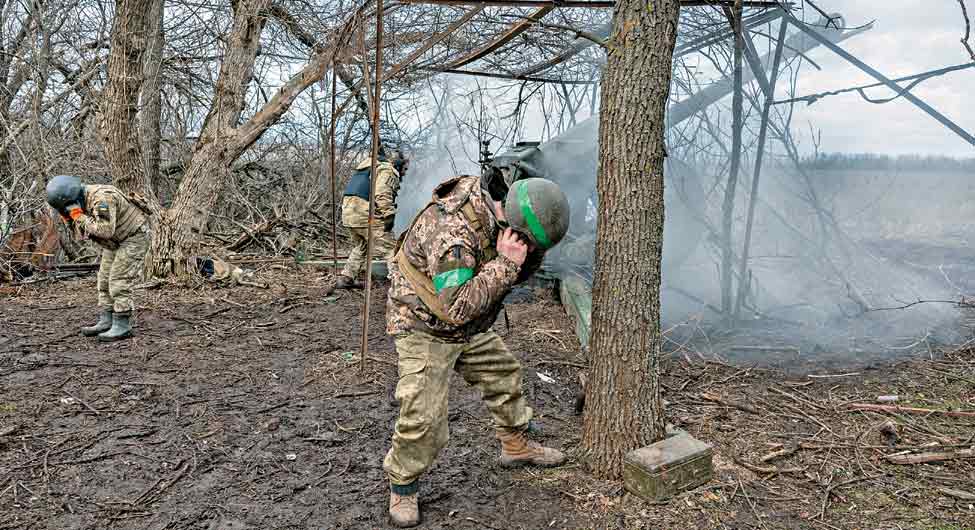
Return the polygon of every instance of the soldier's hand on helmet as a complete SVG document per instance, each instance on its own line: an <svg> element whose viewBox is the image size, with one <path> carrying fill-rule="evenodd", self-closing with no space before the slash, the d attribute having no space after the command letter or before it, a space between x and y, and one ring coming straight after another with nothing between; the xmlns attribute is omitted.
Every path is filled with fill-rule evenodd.
<svg viewBox="0 0 975 530"><path fill-rule="evenodd" d="M524 264L528 251L528 246L522 241L517 233L510 228L506 228L499 237L497 243L497 250L499 254L506 257L520 267Z"/></svg>
<svg viewBox="0 0 975 530"><path fill-rule="evenodd" d="M71 204L66 207L67 215L73 220L77 221L84 213L84 212L80 205L75 203L76 204Z"/></svg>

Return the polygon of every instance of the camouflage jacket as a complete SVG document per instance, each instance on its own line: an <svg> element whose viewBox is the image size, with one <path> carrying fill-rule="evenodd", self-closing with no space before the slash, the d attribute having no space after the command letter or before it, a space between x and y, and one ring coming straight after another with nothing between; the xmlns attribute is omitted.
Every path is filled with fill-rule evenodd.
<svg viewBox="0 0 975 530"><path fill-rule="evenodd" d="M541 263L542 253L533 253L522 268L496 252L498 225L490 204L482 194L478 176L462 176L446 181L435 189L432 202L418 214L410 229L401 236L399 250L412 266L430 279L449 321L440 320L424 303L395 260L389 264L391 283L387 304L387 332L393 336L420 330L444 339L461 341L490 329L502 307L502 300L515 284L525 280ZM469 202L481 228L473 226L461 209Z"/></svg>
<svg viewBox="0 0 975 530"><path fill-rule="evenodd" d="M375 186L375 198L374 223L378 226L382 225L382 221L376 221L396 215L396 201L400 186L401 176L389 162L382 161L377 163L376 171L378 176ZM342 224L347 227L354 228L362 228L368 226L368 213L369 205L368 201L356 196L347 195L343 197L342 212ZM356 170L371 169L371 158L367 157L356 166Z"/></svg>
<svg viewBox="0 0 975 530"><path fill-rule="evenodd" d="M130 202L118 188L108 185L86 185L85 190L85 197L84 214L75 221L75 225L80 231L82 235L87 236L93 241L103 247L111 249L117 249L118 245L133 235L144 230L146 220L143 212Z"/></svg>

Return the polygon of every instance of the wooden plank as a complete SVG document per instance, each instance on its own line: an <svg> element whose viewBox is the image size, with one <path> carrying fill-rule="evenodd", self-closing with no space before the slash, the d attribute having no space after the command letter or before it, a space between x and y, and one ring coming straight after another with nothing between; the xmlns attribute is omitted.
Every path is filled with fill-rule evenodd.
<svg viewBox="0 0 975 530"><path fill-rule="evenodd" d="M555 8L555 4L542 6L525 19L511 26L506 32L496 39L479 49L449 64L445 69L456 69L468 64L496 51L516 37L527 30L539 20Z"/></svg>

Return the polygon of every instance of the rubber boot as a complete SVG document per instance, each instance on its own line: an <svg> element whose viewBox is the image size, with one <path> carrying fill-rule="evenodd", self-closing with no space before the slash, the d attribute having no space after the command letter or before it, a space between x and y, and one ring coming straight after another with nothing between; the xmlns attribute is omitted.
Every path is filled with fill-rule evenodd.
<svg viewBox="0 0 975 530"><path fill-rule="evenodd" d="M496 436L501 442L502 447L500 460L502 467L511 468L526 466L549 467L556 467L564 464L566 458L563 453L555 449L542 446L536 442L529 440L523 431L511 429L497 429Z"/></svg>
<svg viewBox="0 0 975 530"><path fill-rule="evenodd" d="M390 522L395 526L401 528L407 528L416 526L420 523L420 519L418 501L418 484L415 482L407 486L391 485L390 494L389 512Z"/></svg>
<svg viewBox="0 0 975 530"><path fill-rule="evenodd" d="M132 312L116 312L113 316L113 321L110 329L98 335L98 340L102 342L112 342L128 338L132 336L131 319Z"/></svg>
<svg viewBox="0 0 975 530"><path fill-rule="evenodd" d="M106 308L100 313L98 322L91 326L84 327L81 329L83 336L90 337L96 336L108 330L112 327L113 319L113 310L110 308Z"/></svg>
<svg viewBox="0 0 975 530"><path fill-rule="evenodd" d="M335 287L337 289L355 289L359 287L352 278L349 277L342 274L340 274L337 279Z"/></svg>

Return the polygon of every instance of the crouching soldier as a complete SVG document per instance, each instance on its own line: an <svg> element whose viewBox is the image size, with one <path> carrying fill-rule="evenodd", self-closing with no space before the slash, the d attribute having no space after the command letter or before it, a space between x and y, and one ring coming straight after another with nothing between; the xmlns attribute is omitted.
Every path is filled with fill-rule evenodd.
<svg viewBox="0 0 975 530"><path fill-rule="evenodd" d="M145 215L118 189L109 185L84 185L78 177L60 175L52 178L46 188L48 204L61 214L62 220L71 227L76 235L93 241L103 249L97 278L98 304L101 310L98 322L92 326L81 328L84 336L97 336L99 341L110 342L131 337L131 321L135 305L132 298L132 288L140 277L148 244Z"/></svg>
<svg viewBox="0 0 975 530"><path fill-rule="evenodd" d="M391 284L387 305L387 332L394 336L398 357L399 379L395 394L401 409L384 465L391 488L389 510L391 523L402 528L419 524L418 494L419 480L448 441L448 390L451 373L457 371L466 382L478 388L490 412L501 447L500 462L505 468L526 465L549 467L561 465L566 458L560 451L542 446L527 437L532 413L522 394L522 366L491 328L501 309L503 299L513 286L526 280L540 265L545 251L557 244L568 230L569 206L565 195L554 182L536 177L511 183L499 174L493 177L461 176L440 184L434 192L432 201L419 213L400 240L398 251L390 267Z"/></svg>
<svg viewBox="0 0 975 530"><path fill-rule="evenodd" d="M369 203L371 180L371 158L367 157L358 164L350 179L344 194L342 208L342 223L349 231L351 247L346 264L337 279L336 288L343 289L357 288L356 279L367 262ZM375 184L374 217L372 230L373 244L373 255L381 256L388 262L392 259L396 244L393 230L397 205L396 201L402 179L408 169L409 161L405 156L401 148L383 145L376 167L377 179Z"/></svg>

